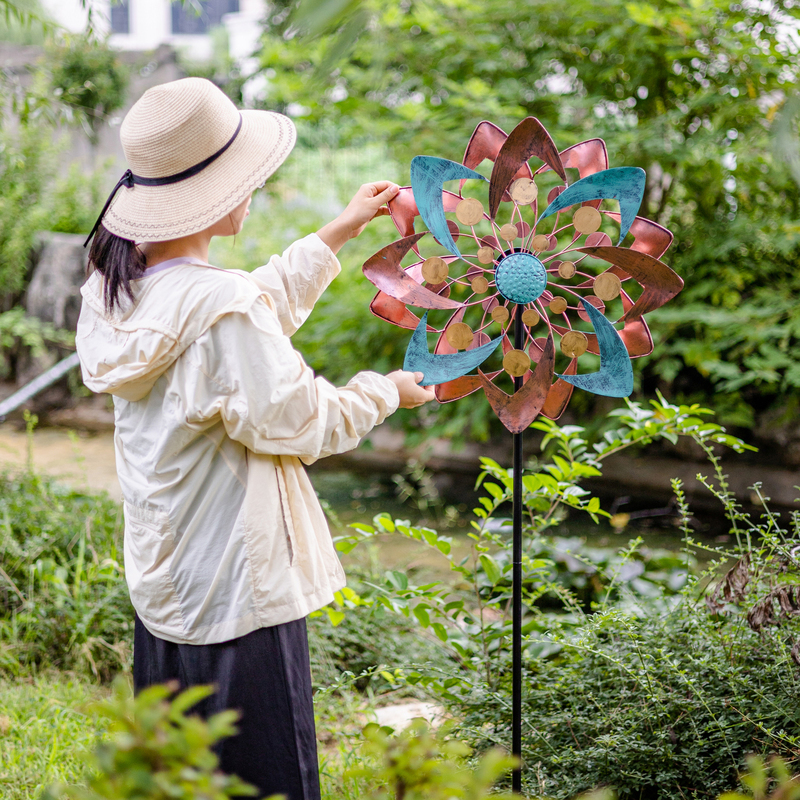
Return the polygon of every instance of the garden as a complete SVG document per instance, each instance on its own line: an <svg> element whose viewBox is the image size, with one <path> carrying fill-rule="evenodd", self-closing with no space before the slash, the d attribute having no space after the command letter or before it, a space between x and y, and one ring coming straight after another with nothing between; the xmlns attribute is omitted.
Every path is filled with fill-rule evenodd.
<svg viewBox="0 0 800 800"><path fill-rule="evenodd" d="M800 259L800 98L797 93L798 11L792 0L766 4L686 1L512 4L506 0L382 3L277 0L264 19L254 75L246 76L226 55L220 34L210 63L179 62L184 73L212 78L232 99L292 115L300 136L294 155L256 196L243 234L212 244L212 263L249 271L334 216L361 183L381 177L407 186L411 157L425 152L460 161L472 129L484 119L509 132L526 115L541 119L561 149L598 136L606 141L610 165L640 166L648 173L641 214L675 233L664 259L686 284L669 304L648 314L654 354L633 361L634 395L614 401L577 391L558 421L539 416L526 431L522 484L522 792L527 798L800 798L800 622L800 510L772 499L768 476L797 469L800 313L795 299ZM323 799L511 797L512 658L511 439L481 392L460 400L397 413L390 422L408 465L383 476L310 470L349 580L334 602L308 618ZM236 778L218 773L213 745L236 730L235 711L203 721L189 711L211 689L162 686L131 695L133 615L125 581L122 505L116 496L37 464L36 441L53 410L41 401L1 425L24 433L28 457L0 469L0 798L221 798L251 794ZM102 128L128 105L129 75L152 62L123 62L97 33L64 37L38 8L7 1L1 39L40 46L42 55L25 76L4 72L0 164L0 375L7 389L74 350L74 331L56 328L26 310L39 231L86 234L118 169L95 152ZM390 217L378 218L340 253L344 269L292 340L314 370L341 384L359 369L397 370L409 338L368 312L375 290L359 267L397 235ZM656 497L638 496L611 466L655 460L675 466ZM441 488L427 460L436 452L469 453L482 448L459 492ZM69 406L96 402L72 375L62 381L59 398ZM382 725L382 710L413 705L428 718ZM94 162L64 166L75 136L88 140ZM686 461L700 465L694 482L677 477ZM76 462L88 433L72 433ZM255 76L263 90L253 101L247 85ZM745 491L729 476L746 472Z"/></svg>

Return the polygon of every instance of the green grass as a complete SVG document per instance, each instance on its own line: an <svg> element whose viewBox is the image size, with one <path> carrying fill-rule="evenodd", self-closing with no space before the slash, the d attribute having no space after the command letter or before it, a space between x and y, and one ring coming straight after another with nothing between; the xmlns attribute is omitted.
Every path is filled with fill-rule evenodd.
<svg viewBox="0 0 800 800"><path fill-rule="evenodd" d="M58 781L78 783L84 770L84 759L106 727L104 719L85 710L87 705L108 696L109 690L66 673L52 671L32 678L0 679L0 799L5 800L34 800L48 784Z"/></svg>

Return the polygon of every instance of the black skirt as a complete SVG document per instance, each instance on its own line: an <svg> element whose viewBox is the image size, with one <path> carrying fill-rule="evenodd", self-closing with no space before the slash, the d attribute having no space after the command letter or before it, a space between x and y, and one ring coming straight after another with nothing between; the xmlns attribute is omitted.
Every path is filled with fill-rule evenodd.
<svg viewBox="0 0 800 800"><path fill-rule="evenodd" d="M320 792L308 644L305 619L256 630L240 638L219 644L201 645L176 644L162 640L151 634L137 616L135 626L133 680L136 692L151 685L177 680L182 688L213 683L217 692L197 705L195 711L206 718L220 711L231 708L240 711L239 735L221 741L215 748L223 771L235 775L258 788L260 797L283 793L290 800L319 800Z"/></svg>

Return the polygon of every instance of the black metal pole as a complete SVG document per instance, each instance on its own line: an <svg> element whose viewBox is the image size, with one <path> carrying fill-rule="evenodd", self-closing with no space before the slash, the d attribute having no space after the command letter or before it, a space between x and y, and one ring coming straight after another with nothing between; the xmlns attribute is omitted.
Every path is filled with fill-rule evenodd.
<svg viewBox="0 0 800 800"><path fill-rule="evenodd" d="M513 514L512 537L513 548L512 575L512 754L521 759L522 743L522 442L522 433L514 433L513 438ZM518 304L516 308L514 332L514 347L521 351L525 345L524 326L522 321L523 305ZM521 763L512 773L512 791L521 795ZM523 378L517 376L514 380L515 392L523 386Z"/></svg>

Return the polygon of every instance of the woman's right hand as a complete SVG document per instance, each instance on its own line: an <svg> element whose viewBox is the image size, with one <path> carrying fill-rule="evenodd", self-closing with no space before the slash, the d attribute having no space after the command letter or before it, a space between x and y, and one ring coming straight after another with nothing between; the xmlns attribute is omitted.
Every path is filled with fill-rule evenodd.
<svg viewBox="0 0 800 800"><path fill-rule="evenodd" d="M424 376L422 372L411 372L399 370L385 376L393 381L397 387L400 398L399 408L415 408L435 399L434 387L423 387L418 385Z"/></svg>

